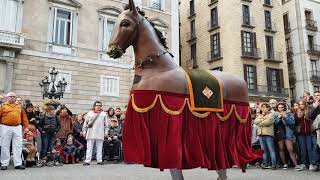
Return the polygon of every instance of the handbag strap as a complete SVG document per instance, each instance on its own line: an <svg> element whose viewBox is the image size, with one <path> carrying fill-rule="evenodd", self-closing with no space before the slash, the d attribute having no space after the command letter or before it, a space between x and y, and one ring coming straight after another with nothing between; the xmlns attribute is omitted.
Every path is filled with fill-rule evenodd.
<svg viewBox="0 0 320 180"><path fill-rule="evenodd" d="M93 126L95 122L98 118L100 116L101 110L97 115L93 117L91 121L89 121L88 125L90 129L90 125L92 127Z"/></svg>

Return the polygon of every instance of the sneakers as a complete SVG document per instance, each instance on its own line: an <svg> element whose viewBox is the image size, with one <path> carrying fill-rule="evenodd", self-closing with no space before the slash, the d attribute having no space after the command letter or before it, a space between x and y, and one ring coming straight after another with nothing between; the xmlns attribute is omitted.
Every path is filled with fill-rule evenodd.
<svg viewBox="0 0 320 180"><path fill-rule="evenodd" d="M309 168L310 171L318 171L319 169L320 168L316 165L310 165Z"/></svg>
<svg viewBox="0 0 320 180"><path fill-rule="evenodd" d="M86 162L85 162L84 161L83 166L89 166L91 164Z"/></svg>
<svg viewBox="0 0 320 180"><path fill-rule="evenodd" d="M271 169L271 166L270 165L262 164L261 167L263 169Z"/></svg>
<svg viewBox="0 0 320 180"><path fill-rule="evenodd" d="M301 170L306 170L307 168L308 167L304 164L301 164L300 167Z"/></svg>
<svg viewBox="0 0 320 180"><path fill-rule="evenodd" d="M1 166L1 170L7 170L7 166Z"/></svg>
<svg viewBox="0 0 320 180"><path fill-rule="evenodd" d="M96 164L100 165L104 165L104 162L99 162Z"/></svg>
<svg viewBox="0 0 320 180"><path fill-rule="evenodd" d="M13 167L16 169L25 170L25 166L21 165Z"/></svg>
<svg viewBox="0 0 320 180"><path fill-rule="evenodd" d="M272 165L271 168L272 170L276 170L277 168L277 166L276 165Z"/></svg>
<svg viewBox="0 0 320 180"><path fill-rule="evenodd" d="M283 169L286 170L288 169L288 165L286 164L284 164Z"/></svg>
<svg viewBox="0 0 320 180"><path fill-rule="evenodd" d="M300 165L296 165L294 169L294 170L299 171L303 170L304 169L302 165L298 166ZM304 166L305 166L305 165L304 164Z"/></svg>

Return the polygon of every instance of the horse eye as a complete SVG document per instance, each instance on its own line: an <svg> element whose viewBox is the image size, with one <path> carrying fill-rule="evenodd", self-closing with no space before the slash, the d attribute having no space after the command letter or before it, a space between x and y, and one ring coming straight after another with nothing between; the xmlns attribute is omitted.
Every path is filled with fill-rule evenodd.
<svg viewBox="0 0 320 180"><path fill-rule="evenodd" d="M124 27L128 27L129 25L129 23L125 21L123 22L121 22L121 26Z"/></svg>

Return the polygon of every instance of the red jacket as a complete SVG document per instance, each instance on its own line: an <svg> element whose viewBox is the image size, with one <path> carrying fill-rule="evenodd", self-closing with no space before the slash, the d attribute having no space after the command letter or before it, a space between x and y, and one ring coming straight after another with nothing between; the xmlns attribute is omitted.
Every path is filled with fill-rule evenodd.
<svg viewBox="0 0 320 180"><path fill-rule="evenodd" d="M295 113L294 118L295 116L295 120L297 124L297 126L301 127L300 128L300 132L298 131L299 134L304 135L311 135L312 131L311 130L312 122L311 120L304 117L299 118Z"/></svg>

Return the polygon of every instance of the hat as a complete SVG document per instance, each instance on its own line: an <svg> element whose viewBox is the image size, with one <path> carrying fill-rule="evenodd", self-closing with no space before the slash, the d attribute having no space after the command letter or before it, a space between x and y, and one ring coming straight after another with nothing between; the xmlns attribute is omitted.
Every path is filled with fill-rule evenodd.
<svg viewBox="0 0 320 180"><path fill-rule="evenodd" d="M48 112L50 110L55 110L54 106L50 105L47 107Z"/></svg>
<svg viewBox="0 0 320 180"><path fill-rule="evenodd" d="M7 95L7 97L11 97L10 96L12 97L16 97L17 96L16 93L12 92L9 92Z"/></svg>
<svg viewBox="0 0 320 180"><path fill-rule="evenodd" d="M31 103L27 103L26 106L26 108L33 108L33 104Z"/></svg>

